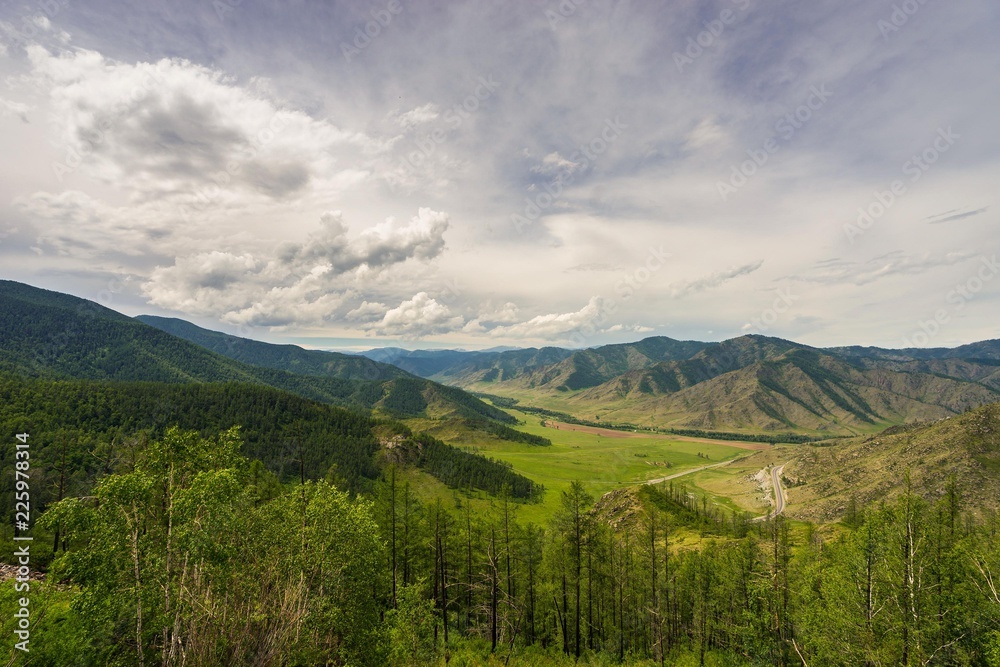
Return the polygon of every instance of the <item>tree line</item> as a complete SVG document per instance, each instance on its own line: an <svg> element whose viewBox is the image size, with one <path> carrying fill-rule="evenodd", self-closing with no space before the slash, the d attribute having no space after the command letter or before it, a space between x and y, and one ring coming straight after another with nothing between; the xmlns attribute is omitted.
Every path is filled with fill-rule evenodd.
<svg viewBox="0 0 1000 667"><path fill-rule="evenodd" d="M1000 543L997 516L978 516L952 481L938 500L928 502L909 487L896 501L859 510L853 524L825 534L778 519L760 522L713 507L677 484L650 487L598 501L577 482L561 495L560 511L547 526L524 522L510 493L500 492L486 507L422 501L391 463L369 493L349 495L326 481L282 482L263 466L241 455L241 437L235 429L209 437L173 429L136 451L134 461L100 480L88 496L55 502L43 516L39 530L59 535L59 552L37 602L48 611L34 632L37 665L71 647L79 664L159 665L280 664L476 664L490 657L515 664L607 663L773 665L995 665L1000 657Z"/></svg>

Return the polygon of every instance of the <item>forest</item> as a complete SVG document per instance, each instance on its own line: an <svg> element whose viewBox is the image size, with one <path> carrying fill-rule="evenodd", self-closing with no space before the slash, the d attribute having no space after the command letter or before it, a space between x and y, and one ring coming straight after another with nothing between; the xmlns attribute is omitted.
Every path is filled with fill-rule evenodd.
<svg viewBox="0 0 1000 667"><path fill-rule="evenodd" d="M982 516L953 483L932 503L910 489L895 502L855 510L832 530L792 524L781 517L761 522L700 503L682 485L645 486L621 508L593 498L577 483L561 495L561 510L548 526L522 522L509 488L499 490L484 513L467 503L421 502L397 462L388 462L365 492L341 489L336 473L321 479L283 479L243 453L247 443L239 427L211 433L168 428L158 437L141 440L85 493L51 502L35 530L37 552L51 550L46 582L30 582L35 623L29 664L130 665L426 665L431 664L1000 665L1000 524L996 515ZM12 608L16 594L8 581L0 590L5 608ZM14 619L6 616L4 634L10 638Z"/></svg>

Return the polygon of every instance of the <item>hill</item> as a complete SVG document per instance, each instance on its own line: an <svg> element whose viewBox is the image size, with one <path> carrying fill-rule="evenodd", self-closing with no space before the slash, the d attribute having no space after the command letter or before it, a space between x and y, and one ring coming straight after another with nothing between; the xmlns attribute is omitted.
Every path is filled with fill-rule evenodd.
<svg viewBox="0 0 1000 667"><path fill-rule="evenodd" d="M937 499L943 495L951 477L964 497L966 507L980 513L1000 510L1000 404L993 403L935 423L892 427L876 435L839 440L829 446L799 445L795 459L785 466L784 475L792 484L788 514L793 517L821 521L838 520L855 510L889 500L904 491L906 474L914 490L929 499Z"/></svg>
<svg viewBox="0 0 1000 667"><path fill-rule="evenodd" d="M608 345L575 351L562 360L546 366L527 369L521 373L508 373L506 377L515 379L513 386L550 391L575 391L599 385L623 374L648 368L662 362L686 359L704 350L710 344L692 341L679 341L665 337L652 337L633 343ZM485 376L478 381L491 381Z"/></svg>
<svg viewBox="0 0 1000 667"><path fill-rule="evenodd" d="M256 366L285 371L302 375L335 377L344 379L383 380L400 377L410 377L410 374L394 366L358 356L317 350L307 350L295 345L276 345L208 330L181 319L142 315L134 318L138 321L232 359Z"/></svg>
<svg viewBox="0 0 1000 667"><path fill-rule="evenodd" d="M420 415L438 418L450 417L508 423L516 421L509 415L460 390L398 372L399 376L385 381L347 378L331 375L338 368L362 372L369 361L357 360L360 365L324 366L325 375L304 375L277 368L252 365L230 358L86 300L9 281L0 282L0 370L24 377L178 383L207 382L240 382L270 386L313 400L347 407L382 410L397 417ZM293 365L297 355L280 347L262 343L245 348L277 365ZM379 373L398 373L390 367L378 365ZM317 358L307 354L300 356L318 367Z"/></svg>
<svg viewBox="0 0 1000 667"><path fill-rule="evenodd" d="M475 352L455 350L421 350L411 351L389 348L363 353L370 358L392 364L422 377L426 377L457 386L482 388L493 383L506 383L510 386L548 391L573 391L597 385L630 370L646 368L660 361L688 358L711 344L693 341L679 341L664 337L652 337L632 343L607 345L580 350L551 347Z"/></svg>
<svg viewBox="0 0 1000 667"><path fill-rule="evenodd" d="M996 342L987 341L917 359L903 351L875 351L871 348L816 348L773 337L749 335L717 343L682 342L658 337L627 345L602 347L574 352L558 363L512 372L509 380L481 378L463 385L471 390L518 399L525 406L535 405L590 420L597 413L603 421L650 426L748 432L802 431L820 435L847 435L870 432L891 424L943 418L1000 399L1000 361L989 358ZM656 357L674 357L656 362Z"/></svg>
<svg viewBox="0 0 1000 667"><path fill-rule="evenodd" d="M405 463L427 471L452 488L479 488L494 494L509 486L514 497L528 500L541 490L507 466L451 446L423 434L416 434L399 422L312 401L269 387L246 383L198 384L72 380L26 379L0 373L0 430L8 437L24 432L32 433L32 466L46 475L49 483L39 485L31 500L37 511L50 502L66 495L86 495L99 477L129 468L146 441L162 438L169 427L197 431L207 438L239 425L246 456L260 461L280 481L328 478L346 491L371 491L385 462ZM0 493L7 508L13 508L14 477L6 474L0 481ZM0 449L0 463L13 469L14 449Z"/></svg>
<svg viewBox="0 0 1000 667"><path fill-rule="evenodd" d="M1000 398L996 366L953 360L947 362L874 362L852 363L821 350L761 337L744 337L707 349L690 360L658 364L646 370L628 373L600 386L578 393L568 402L589 413L598 405L607 419L702 429L801 430L834 434L852 434L890 424L942 418Z"/></svg>

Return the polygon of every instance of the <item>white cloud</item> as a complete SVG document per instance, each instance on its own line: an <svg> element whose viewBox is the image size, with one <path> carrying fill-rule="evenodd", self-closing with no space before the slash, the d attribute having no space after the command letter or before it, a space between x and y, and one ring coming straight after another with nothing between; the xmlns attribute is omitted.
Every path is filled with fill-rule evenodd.
<svg viewBox="0 0 1000 667"><path fill-rule="evenodd" d="M382 318L389 308L384 303L363 301L359 306L353 309L346 314L346 319L350 321L361 322L370 322Z"/></svg>
<svg viewBox="0 0 1000 667"><path fill-rule="evenodd" d="M340 211L325 213L321 219L321 232L313 235L303 244L286 244L279 249L279 258L287 264L299 266L310 265L320 262L329 265L333 271L340 273L362 267L376 269L405 261L409 259L428 260L440 254L445 247L444 234L449 225L449 214L422 207L407 224L401 225L391 218L363 232L353 241L348 238L348 230Z"/></svg>
<svg viewBox="0 0 1000 667"><path fill-rule="evenodd" d="M954 251L939 255L929 252L911 255L900 252L894 252L861 262L840 259L826 260L817 263L813 269L797 277L799 280L816 283L837 284L845 283L859 285L865 285L894 275L920 275L938 267L953 265L975 257L974 253Z"/></svg>
<svg viewBox="0 0 1000 667"><path fill-rule="evenodd" d="M696 151L711 148L716 148L726 143L728 139L728 135L724 127L718 123L718 119L713 116L709 116L702 119L691 131L688 135L685 141L685 148L692 151Z"/></svg>
<svg viewBox="0 0 1000 667"><path fill-rule="evenodd" d="M417 126L431 122L435 120L440 116L437 108L433 103L429 103L422 106L417 107L399 115L396 119L397 124L406 129L411 129Z"/></svg>
<svg viewBox="0 0 1000 667"><path fill-rule="evenodd" d="M222 72L181 59L129 64L110 59L94 51L82 49L55 55L39 45L28 46L35 85L49 92L51 113L58 121L67 158L62 162L62 172L73 172L77 158L86 173L131 189L138 199L165 199L202 211L206 197L222 202L237 195L253 201L282 199L317 187L342 189L355 183L365 172L354 166L338 166L333 154L356 155L382 150L386 145L357 132L345 131L287 106L265 94L263 86L242 86Z"/></svg>
<svg viewBox="0 0 1000 667"><path fill-rule="evenodd" d="M540 164L531 168L530 172L546 177L550 177L554 178L561 175L567 176L572 175L579 171L585 165L569 160L562 155L557 151L545 155Z"/></svg>
<svg viewBox="0 0 1000 667"><path fill-rule="evenodd" d="M630 325L616 324L603 330L604 333L630 332L635 333L648 333L655 330L651 327L640 325Z"/></svg>
<svg viewBox="0 0 1000 667"><path fill-rule="evenodd" d="M510 324L519 320L519 308L514 302L507 302L501 306L496 308L481 310L477 319L484 322L500 324Z"/></svg>
<svg viewBox="0 0 1000 667"><path fill-rule="evenodd" d="M181 312L218 317L230 322L274 327L330 321L344 301L348 290L374 281L410 260L425 261L433 258L444 249L443 233L448 227L448 214L422 209L407 225L398 225L391 219L352 238L340 212L328 213L321 218L321 230L302 244L286 244L271 254L251 254L220 251L202 252L176 258L172 266L157 267L142 286L143 293L153 304ZM356 320L371 314L374 308L385 308L383 304L366 302L346 315L348 320Z"/></svg>
<svg viewBox="0 0 1000 667"><path fill-rule="evenodd" d="M21 103L10 101L0 98L0 116L15 116L19 118L25 123L30 123L28 113L31 109L28 105ZM0 55L4 55L1 50Z"/></svg>
<svg viewBox="0 0 1000 667"><path fill-rule="evenodd" d="M380 321L366 325L366 330L379 335L397 336L408 339L417 339L436 334L446 333L458 330L463 326L463 318L457 315L453 315L448 306L440 303L425 292L419 292L410 299L402 302L398 307L388 310Z"/></svg>
<svg viewBox="0 0 1000 667"><path fill-rule="evenodd" d="M678 282L670 285L670 295L675 298L681 298L717 287L737 277L753 273L763 265L763 259L752 263L717 272L703 278L688 282Z"/></svg>
<svg viewBox="0 0 1000 667"><path fill-rule="evenodd" d="M564 339L567 335L577 331L586 326L592 326L601 316L601 297L592 297L586 306L575 312L540 315L523 322L493 328L490 332L491 336L523 339L528 338L554 340Z"/></svg>

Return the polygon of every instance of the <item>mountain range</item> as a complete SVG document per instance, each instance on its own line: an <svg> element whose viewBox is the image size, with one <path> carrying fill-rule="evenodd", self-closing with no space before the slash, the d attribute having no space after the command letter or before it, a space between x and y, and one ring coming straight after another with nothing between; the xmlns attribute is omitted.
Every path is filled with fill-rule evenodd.
<svg viewBox="0 0 1000 667"><path fill-rule="evenodd" d="M295 346L270 345L205 330L184 321L147 317L152 324L131 318L94 302L9 281L0 281L0 371L27 378L132 381L173 383L236 382L270 386L312 400L344 407L381 410L394 417L454 417L468 420L513 423L514 418L459 389L414 376L398 368L360 357L329 352L311 352Z"/></svg>
<svg viewBox="0 0 1000 667"><path fill-rule="evenodd" d="M353 355L266 343L211 331L179 319L150 316L132 318L89 301L8 281L0 281L0 369L27 377L174 382L246 382L266 385L331 404L382 411L394 416L459 419L468 424L513 424L515 418L467 392L498 396L592 420L653 426L751 432L804 432L819 436L867 433L895 424L944 418L1000 399L1000 339L957 347L895 350L855 346L817 348L778 338L750 334L722 342L681 341L663 337L577 350L555 347L477 351L380 349Z"/></svg>
<svg viewBox="0 0 1000 667"><path fill-rule="evenodd" d="M417 374L471 390L513 398L575 415L627 423L715 430L779 431L795 430L834 435L868 432L893 424L946 417L1000 399L1000 340L990 340L954 348L892 350L872 347L817 348L777 338L751 334L715 344L654 337L635 342L578 350L547 348L485 353L449 351L402 351L379 357Z"/></svg>

